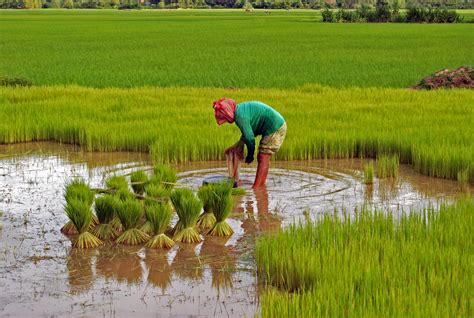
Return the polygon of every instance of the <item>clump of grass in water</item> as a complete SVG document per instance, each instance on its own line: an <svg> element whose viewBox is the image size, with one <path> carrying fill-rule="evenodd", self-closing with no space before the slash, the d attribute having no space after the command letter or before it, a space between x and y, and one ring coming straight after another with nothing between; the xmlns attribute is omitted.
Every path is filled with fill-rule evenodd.
<svg viewBox="0 0 474 318"><path fill-rule="evenodd" d="M233 234L233 231L229 224L226 221L226 219L229 215L232 209L233 204L233 200L231 194L233 184L225 181L224 183L220 183L208 185L212 190L212 194L209 202L210 208L214 214L216 221L212 228L211 228L207 234L213 236L228 236Z"/></svg>
<svg viewBox="0 0 474 318"><path fill-rule="evenodd" d="M154 176L150 179L150 183L153 184L159 185L167 189L172 189L177 180L177 178L176 171L170 167L165 165L155 165L154 170L153 168L154 174Z"/></svg>
<svg viewBox="0 0 474 318"><path fill-rule="evenodd" d="M156 203L147 205L146 210L147 218L151 225L154 236L147 242L145 246L151 248L171 248L174 244L173 240L168 237L165 232L171 220L172 212L170 208L167 204L159 203Z"/></svg>
<svg viewBox="0 0 474 318"><path fill-rule="evenodd" d="M364 165L364 183L367 184L373 184L374 176L374 167L373 162L370 162Z"/></svg>
<svg viewBox="0 0 474 318"><path fill-rule="evenodd" d="M88 231L90 224L92 220L92 214L90 206L87 202L82 201L77 198L70 198L65 208L65 211L70 220L74 225L79 235L74 242L73 247L82 249L87 248L91 248L96 247L104 243L95 236Z"/></svg>
<svg viewBox="0 0 474 318"><path fill-rule="evenodd" d="M212 187L209 185L202 185L199 190L197 194L203 205L203 213L199 217L197 223L198 227L203 230L207 230L211 229L214 225L216 221L213 211L211 209L211 200L213 200L214 195Z"/></svg>
<svg viewBox="0 0 474 318"><path fill-rule="evenodd" d="M170 199L178 215L179 219L173 230L174 235L173 237L175 241L189 243L200 242L201 240L196 224L202 208L201 202L196 198L191 190L187 189L176 189L171 195Z"/></svg>
<svg viewBox="0 0 474 318"><path fill-rule="evenodd" d="M78 178L73 180L66 185L65 192L64 196L67 204L73 200L78 200L85 203L90 208L94 200L95 193L91 190L87 183L82 179ZM66 235L75 235L79 233L71 220L70 220L61 228L61 232ZM92 227L99 222L95 218L95 216L92 216L92 221L89 225Z"/></svg>
<svg viewBox="0 0 474 318"><path fill-rule="evenodd" d="M116 227L112 223L115 217L116 212L120 203L116 197L112 195L105 195L101 197L96 199L95 204L95 208L96 214L100 223L95 227L92 233L100 239L105 240L112 240L118 237L119 233Z"/></svg>
<svg viewBox="0 0 474 318"><path fill-rule="evenodd" d="M111 176L113 177L109 177L105 182L105 184L107 189L115 191L126 190L128 191L129 188L128 183L125 177L123 176Z"/></svg>
<svg viewBox="0 0 474 318"><path fill-rule="evenodd" d="M149 235L137 228L142 217L142 208L141 204L137 201L132 199L128 199L118 205L117 214L119 218L124 229L124 232L117 238L116 242L129 245L137 245L145 242L150 239Z"/></svg>
<svg viewBox="0 0 474 318"><path fill-rule="evenodd" d="M469 190L469 169L465 169L460 171L457 173L457 180L461 191L465 192Z"/></svg>
<svg viewBox="0 0 474 318"><path fill-rule="evenodd" d="M398 155L389 156L385 155L383 155L377 158L377 174L379 178L396 178L398 175L398 171L399 159Z"/></svg>
<svg viewBox="0 0 474 318"><path fill-rule="evenodd" d="M130 178L131 180L131 184L133 191L137 194L143 195L145 191L145 188L149 179L147 174L142 170L139 170L131 174Z"/></svg>
<svg viewBox="0 0 474 318"><path fill-rule="evenodd" d="M392 214L363 210L351 219L348 215L342 220L335 215L326 215L317 221L303 225L294 225L276 234L263 236L256 243L256 257L258 273L271 287L260 295L262 307L262 317L281 317L346 316L348 312L357 317L405 316L409 312L421 317L442 316L470 316L470 281L465 277L472 277L471 254L466 252L470 247L472 240L471 230L474 225L474 200L470 197L459 200L453 205L441 205L438 210L430 209L403 214L395 220Z"/></svg>

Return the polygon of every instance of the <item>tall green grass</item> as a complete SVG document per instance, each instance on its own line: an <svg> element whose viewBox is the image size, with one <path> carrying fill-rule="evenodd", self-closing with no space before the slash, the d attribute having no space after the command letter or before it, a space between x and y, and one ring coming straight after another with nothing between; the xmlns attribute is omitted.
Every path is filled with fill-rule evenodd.
<svg viewBox="0 0 474 318"><path fill-rule="evenodd" d="M10 143L43 140L50 140L81 145L87 150L113 151L117 150L150 151L156 161L165 162L177 162L224 159L224 149L240 138L240 132L235 125L216 125L210 102L220 96L234 97L237 101L260 100L276 108L286 119L288 126L287 137L275 158L285 160L328 158L369 157L374 158L379 154L398 154L401 163L412 164L417 171L427 175L445 178L456 179L459 171L468 170L469 180L474 181L474 108L474 92L466 90L424 92L398 89L336 89L307 85L295 90L259 89L225 90L208 88L183 88L97 89L69 86L18 88L0 88L0 143Z"/></svg>
<svg viewBox="0 0 474 318"><path fill-rule="evenodd" d="M263 317L318 317L322 316L341 317L404 317L408 316L427 317L471 317L474 312L472 301L474 267L473 262L473 242L471 230L474 225L474 202L472 198L458 200L454 205L442 205L439 210L428 209L395 217L391 214L364 210L351 218L346 214L342 221L337 215L326 215L316 222L303 225L294 225L274 235L268 235L258 240L256 248L256 257L259 275L269 286L260 296Z"/></svg>
<svg viewBox="0 0 474 318"><path fill-rule="evenodd" d="M0 10L0 76L25 77L37 85L70 84L98 87L183 86L216 87L254 87L277 88L297 87L308 82L337 87L361 86L368 87L407 87L415 84L422 78L440 69L456 67L473 62L474 24L449 25L355 24L322 24L320 11L274 11L269 15L262 11L249 14L242 11L211 11L181 10L177 11L145 10L138 12L99 10Z"/></svg>

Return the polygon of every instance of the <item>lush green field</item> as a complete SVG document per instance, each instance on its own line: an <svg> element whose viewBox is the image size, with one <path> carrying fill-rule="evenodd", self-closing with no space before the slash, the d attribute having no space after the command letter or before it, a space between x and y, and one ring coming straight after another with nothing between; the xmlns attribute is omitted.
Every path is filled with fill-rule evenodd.
<svg viewBox="0 0 474 318"><path fill-rule="evenodd" d="M215 87L251 87L280 88L297 87L309 82L338 87L356 86L369 87L405 87L413 85L423 77L439 69L456 67L474 62L474 24L443 25L397 24L320 24L320 12L307 10L281 11L245 13L241 10L118 11L110 10L0 10L0 75L25 77L37 84L74 84L97 87L184 86Z"/></svg>
<svg viewBox="0 0 474 318"><path fill-rule="evenodd" d="M374 157L378 154L389 153L398 154L402 162L413 164L416 169L424 174L455 179L459 171L467 170L472 183L474 179L474 99L474 92L465 90L422 92L403 89L335 89L309 85L303 88L292 90L268 89L252 89L230 90L207 88L143 88L125 89L119 88L99 89L70 86L18 88L0 88L0 143L12 143L39 140L54 140L82 145L88 150L118 150L151 151L157 160L178 161L223 159L223 150L240 137L238 128L234 125L218 126L214 119L211 102L221 96L233 97L238 101L258 99L275 107L286 118L288 126L287 138L276 158L289 160L296 159L360 157Z"/></svg>
<svg viewBox="0 0 474 318"><path fill-rule="evenodd" d="M401 216L398 220L388 213L361 211L351 220L348 216L342 221L336 216L326 215L317 223L291 227L275 235L262 238L257 242L256 253L259 275L271 288L261 294L262 317L457 317L472 317L474 313L472 300L473 286L473 242L471 230L474 225L474 202L471 197L458 201L454 206L442 206L439 211L431 209Z"/></svg>

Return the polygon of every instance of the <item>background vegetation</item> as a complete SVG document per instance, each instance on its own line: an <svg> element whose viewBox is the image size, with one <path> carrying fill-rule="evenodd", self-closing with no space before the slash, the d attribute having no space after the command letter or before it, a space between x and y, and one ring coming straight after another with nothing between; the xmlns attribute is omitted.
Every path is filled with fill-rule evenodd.
<svg viewBox="0 0 474 318"><path fill-rule="evenodd" d="M474 24L439 25L365 24L348 25L313 23L321 20L320 12L311 11L256 13L248 14L242 11L217 10L167 11L65 10L1 10L0 15L0 76L23 77L32 81L34 85L71 84L98 87L138 87L146 85L171 86L288 88L314 83L336 87L362 86L369 87L406 87L417 84L420 79L440 69L453 68L472 63L474 56Z"/></svg>

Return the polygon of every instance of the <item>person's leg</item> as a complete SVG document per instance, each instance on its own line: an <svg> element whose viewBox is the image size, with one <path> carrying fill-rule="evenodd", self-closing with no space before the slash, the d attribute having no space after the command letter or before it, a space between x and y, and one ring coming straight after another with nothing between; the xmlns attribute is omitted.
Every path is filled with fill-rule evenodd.
<svg viewBox="0 0 474 318"><path fill-rule="evenodd" d="M265 185L269 169L269 163L271 155L271 154L262 153L258 153L257 159L258 163L256 176L254 181L253 188L257 188Z"/></svg>

